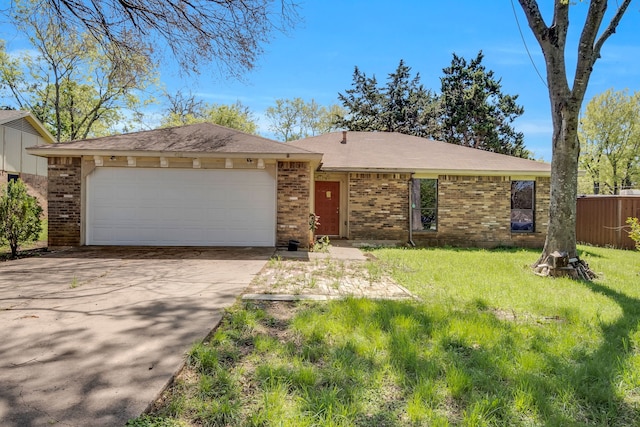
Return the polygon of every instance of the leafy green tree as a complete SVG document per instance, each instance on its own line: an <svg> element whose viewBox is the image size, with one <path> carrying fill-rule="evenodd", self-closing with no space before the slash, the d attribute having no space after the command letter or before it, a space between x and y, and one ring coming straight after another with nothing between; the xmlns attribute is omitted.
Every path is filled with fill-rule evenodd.
<svg viewBox="0 0 640 427"><path fill-rule="evenodd" d="M635 217L630 217L626 219L626 224L628 224L630 229L628 232L629 236L635 243L636 249L640 251L640 220Z"/></svg>
<svg viewBox="0 0 640 427"><path fill-rule="evenodd" d="M213 105L207 112L208 121L223 126L240 130L246 133L253 134L257 134L257 125L254 120L251 113L247 107L243 105L238 101L236 104L228 105Z"/></svg>
<svg viewBox="0 0 640 427"><path fill-rule="evenodd" d="M577 60L575 66L570 70L573 77L573 84L569 85L566 66L567 38L569 27L569 8L586 7L581 3L575 3L564 0L554 0L552 19L545 21L536 0L518 0L526 16L528 24L539 44L545 59L547 81L553 125L551 175L551 192L548 230L545 244L537 265L545 264L549 255L556 251L567 253L570 258L577 257L576 234L576 208L578 165L580 146L578 138L579 115L593 67L600 56L603 45L614 33L622 17L628 9L631 0L623 0L617 3L609 22L603 25L604 17L608 4L607 0L593 0L589 2L588 9L580 34L575 56Z"/></svg>
<svg viewBox="0 0 640 427"><path fill-rule="evenodd" d="M293 99L276 99L276 104L267 108L264 114L270 122L269 128L281 141L290 141L329 132L335 129L335 118L343 113L339 106L335 105L328 107L320 106L313 98L309 103L300 98L295 98Z"/></svg>
<svg viewBox="0 0 640 427"><path fill-rule="evenodd" d="M330 132L337 129L335 125L336 118L343 114L344 110L340 106L333 104L328 107L319 105L313 98L303 106L303 113L300 127L304 130L304 136L313 136Z"/></svg>
<svg viewBox="0 0 640 427"><path fill-rule="evenodd" d="M37 55L33 56L25 55L0 63L0 81L3 89L10 93L19 108L32 111L49 129L59 141L75 140L112 133L116 125L125 122L124 109L133 110L145 104L138 96L154 81L154 65L150 59L150 52L141 48L132 51L122 50L114 45L106 47L90 35L79 33L65 22L57 20L55 11L35 0L16 0L13 18L19 30L27 35ZM9 56L3 51L4 60Z"/></svg>
<svg viewBox="0 0 640 427"><path fill-rule="evenodd" d="M527 158L531 158L531 153L524 148L524 135L513 128L513 121L524 113L524 109L516 103L517 95L507 95L502 92L501 81L495 78L493 71L487 71L482 62L484 56L481 50L476 57L468 62L454 53L451 65L443 69L444 75L441 79L441 92L440 99L441 115L440 138L446 142L503 154Z"/></svg>
<svg viewBox="0 0 640 427"><path fill-rule="evenodd" d="M640 178L640 159L637 155L640 151L640 92L629 95L628 91L614 91L610 89L590 100L580 121L579 134L581 146L579 164L586 172L587 178L591 181L594 194L602 193L619 194L620 188L632 188Z"/></svg>
<svg viewBox="0 0 640 427"><path fill-rule="evenodd" d="M396 70L388 75L387 83L383 87L379 86L376 77L369 77L355 66L353 77L352 88L347 90L343 93L339 93L338 97L346 112L336 120L336 127L356 131L376 131L397 132L424 137L432 137L436 131L437 115L439 110L437 97L420 83L420 75L411 76L411 69L401 60Z"/></svg>
<svg viewBox="0 0 640 427"><path fill-rule="evenodd" d="M200 100L196 100L192 94L187 96L179 92L174 96L168 96L170 104L165 116L162 120L161 127L171 127L197 123L202 123L207 122L239 130L246 133L253 134L257 134L257 125L250 110L239 101L234 104L229 105L217 104L210 104Z"/></svg>
<svg viewBox="0 0 640 427"><path fill-rule="evenodd" d="M0 242L9 244L11 251L11 257L16 258L19 245L23 243L37 240L42 229L41 218L42 212L42 208L35 197L29 195L25 184L20 180L10 181L0 194Z"/></svg>

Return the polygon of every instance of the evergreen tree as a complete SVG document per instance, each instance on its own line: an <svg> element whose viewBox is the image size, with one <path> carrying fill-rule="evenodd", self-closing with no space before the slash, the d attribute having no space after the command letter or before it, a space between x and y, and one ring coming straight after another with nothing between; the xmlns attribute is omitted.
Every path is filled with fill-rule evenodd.
<svg viewBox="0 0 640 427"><path fill-rule="evenodd" d="M420 83L420 75L411 76L411 69L401 60L395 72L389 74L386 85L380 88L375 77L368 77L356 67L353 76L352 88L337 96L347 112L336 119L336 126L355 131L375 131L396 132L424 137L430 137L434 136L438 101L436 97Z"/></svg>
<svg viewBox="0 0 640 427"><path fill-rule="evenodd" d="M498 153L527 158L531 156L524 146L523 133L515 131L512 124L515 119L524 113L524 109L516 103L517 95L504 95L501 90L501 81L495 78L493 71L487 71L482 62L484 56L481 50L475 59L468 62L454 53L451 65L443 69L444 75L441 79L441 117L440 138L447 142Z"/></svg>
<svg viewBox="0 0 640 427"><path fill-rule="evenodd" d="M420 76L417 72L415 77L411 78L410 69L401 59L398 67L394 73L389 74L388 81L383 95L382 104L383 108L380 117L382 126L382 130L420 136L431 136L431 129L428 125L430 116L435 110L431 108L436 102L435 98L420 82Z"/></svg>
<svg viewBox="0 0 640 427"><path fill-rule="evenodd" d="M375 131L382 130L381 116L383 95L378 87L375 76L368 78L356 65L353 75L352 89L345 90L345 95L339 93L338 98L341 102L346 110L346 114L336 120L336 125L345 129L356 131Z"/></svg>

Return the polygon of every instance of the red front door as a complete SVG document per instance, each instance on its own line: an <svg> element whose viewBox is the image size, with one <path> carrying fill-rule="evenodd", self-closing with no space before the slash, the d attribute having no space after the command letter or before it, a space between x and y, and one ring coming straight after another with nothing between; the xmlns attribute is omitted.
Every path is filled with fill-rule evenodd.
<svg viewBox="0 0 640 427"><path fill-rule="evenodd" d="M319 217L320 225L316 231L316 235L325 235L336 236L340 234L340 217L339 213L340 199L340 183L329 181L315 181L315 212Z"/></svg>

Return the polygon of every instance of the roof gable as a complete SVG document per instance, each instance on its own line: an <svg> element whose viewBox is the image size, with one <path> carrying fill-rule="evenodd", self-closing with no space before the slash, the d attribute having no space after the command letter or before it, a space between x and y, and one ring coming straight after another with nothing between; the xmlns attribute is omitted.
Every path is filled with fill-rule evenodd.
<svg viewBox="0 0 640 427"><path fill-rule="evenodd" d="M55 139L39 120L28 111L16 110L0 110L0 125L10 128L16 129L20 131L42 137L47 143L53 143Z"/></svg>

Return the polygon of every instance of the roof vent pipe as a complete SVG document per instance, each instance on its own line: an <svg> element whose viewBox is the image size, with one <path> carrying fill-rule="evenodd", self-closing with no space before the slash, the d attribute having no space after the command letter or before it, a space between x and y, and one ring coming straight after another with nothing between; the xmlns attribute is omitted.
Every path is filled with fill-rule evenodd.
<svg viewBox="0 0 640 427"><path fill-rule="evenodd" d="M347 142L347 131L345 130L343 131L342 132L342 138L341 142L342 144L346 144Z"/></svg>

